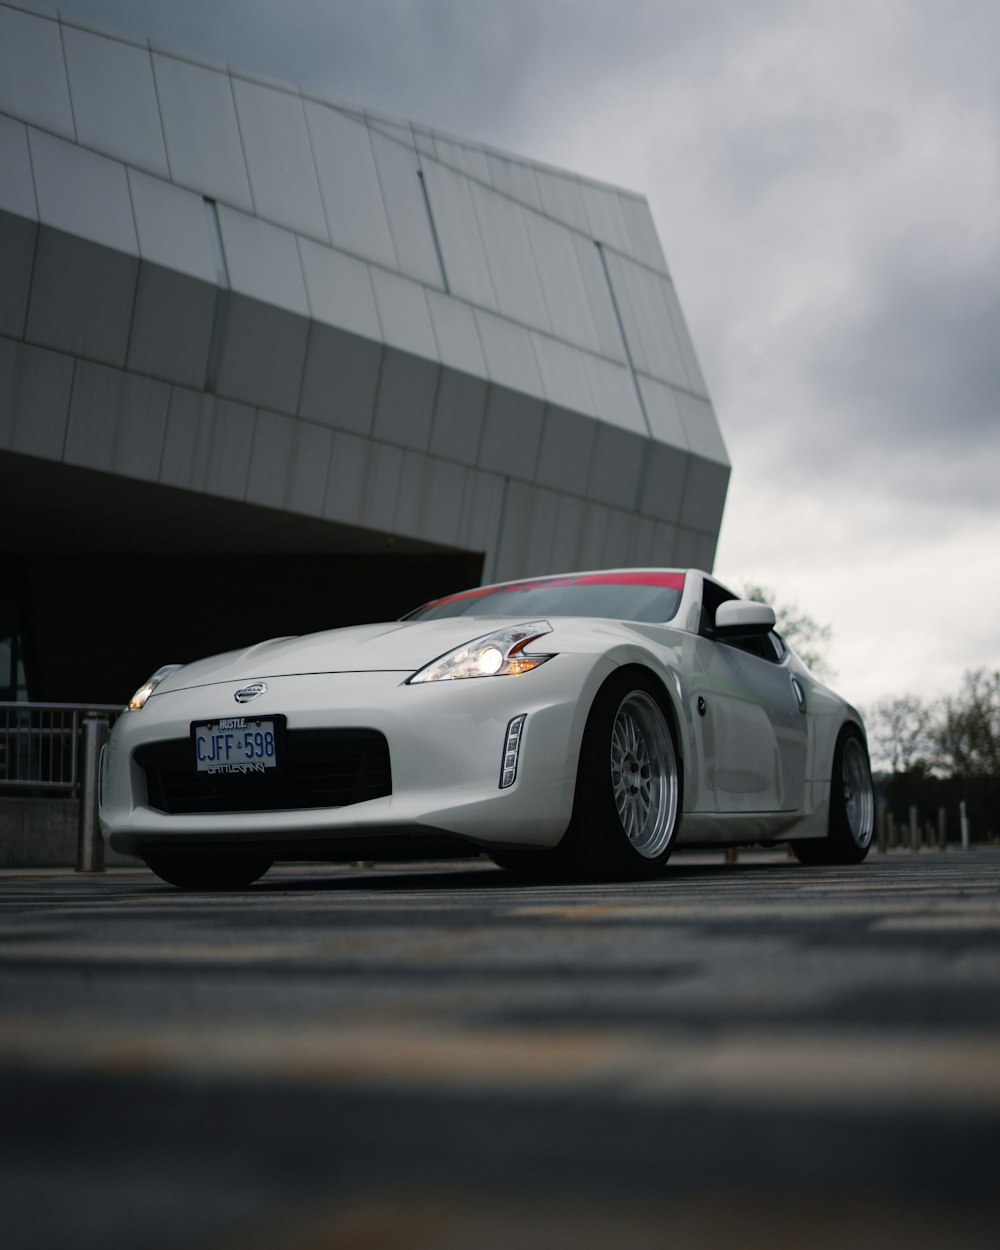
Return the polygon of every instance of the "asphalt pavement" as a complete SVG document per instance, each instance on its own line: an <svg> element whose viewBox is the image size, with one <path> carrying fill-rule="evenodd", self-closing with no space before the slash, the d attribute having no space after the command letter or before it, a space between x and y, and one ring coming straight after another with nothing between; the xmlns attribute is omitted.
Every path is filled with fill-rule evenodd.
<svg viewBox="0 0 1000 1250"><path fill-rule="evenodd" d="M223 1250L617 1248L947 1247L951 1250L1000 1246L1000 847L872 856L856 869L802 868L779 853L674 857L662 882L616 886L521 886L485 862L373 867L298 865L274 869L254 887L234 893L181 894L139 868L88 875L58 870L0 871L0 1241L7 1250Z"/></svg>

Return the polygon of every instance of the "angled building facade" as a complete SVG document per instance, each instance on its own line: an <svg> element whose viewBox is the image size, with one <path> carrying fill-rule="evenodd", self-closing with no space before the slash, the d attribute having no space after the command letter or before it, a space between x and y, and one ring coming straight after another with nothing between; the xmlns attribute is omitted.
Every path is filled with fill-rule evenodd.
<svg viewBox="0 0 1000 1250"><path fill-rule="evenodd" d="M0 3L0 513L5 567L0 608L0 697L118 698L157 664L267 636L380 617L466 583L573 568L647 564L712 566L730 470L725 449L648 206L641 196L456 138L352 109L328 98L22 3Z"/></svg>

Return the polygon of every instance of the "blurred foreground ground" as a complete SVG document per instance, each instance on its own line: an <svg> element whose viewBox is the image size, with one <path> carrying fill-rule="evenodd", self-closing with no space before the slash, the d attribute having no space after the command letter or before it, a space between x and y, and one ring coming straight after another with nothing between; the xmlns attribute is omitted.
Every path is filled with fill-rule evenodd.
<svg viewBox="0 0 1000 1250"><path fill-rule="evenodd" d="M86 877L61 870L0 872L0 1218L4 1248L285 1250L492 1250L499 1247L728 1249L1000 1246L1000 847L967 852L873 855L858 869L802 869L778 853L742 854L738 863L678 854L661 883L625 886L519 886L485 863L365 869L305 865L274 869L255 887L235 894L181 895L139 868Z"/></svg>

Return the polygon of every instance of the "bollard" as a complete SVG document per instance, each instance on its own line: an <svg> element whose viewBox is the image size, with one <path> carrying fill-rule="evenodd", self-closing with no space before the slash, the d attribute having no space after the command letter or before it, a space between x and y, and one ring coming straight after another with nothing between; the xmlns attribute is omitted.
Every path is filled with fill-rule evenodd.
<svg viewBox="0 0 1000 1250"><path fill-rule="evenodd" d="M736 847L730 847L725 849L725 857L724 861L727 865L736 864L738 859Z"/></svg>
<svg viewBox="0 0 1000 1250"><path fill-rule="evenodd" d="M80 781L77 872L100 872L104 870L104 846L98 819L99 774L101 751L107 741L109 729L107 717L86 717L81 725L82 748L80 754Z"/></svg>
<svg viewBox="0 0 1000 1250"><path fill-rule="evenodd" d="M884 855L887 851L887 822L885 809L879 806L876 813L877 825L877 831L878 853Z"/></svg>
<svg viewBox="0 0 1000 1250"><path fill-rule="evenodd" d="M938 846L940 851L947 851L947 834L946 811L944 806L938 808Z"/></svg>
<svg viewBox="0 0 1000 1250"><path fill-rule="evenodd" d="M969 826L966 802L964 799L960 801L960 818L961 846L963 850L969 850Z"/></svg>
<svg viewBox="0 0 1000 1250"><path fill-rule="evenodd" d="M911 851L915 853L919 851L919 841L920 835L918 821L918 816L917 807L914 805L909 807L909 819L910 847Z"/></svg>
<svg viewBox="0 0 1000 1250"><path fill-rule="evenodd" d="M890 849L896 849L898 845L898 841L897 830L892 812L889 812L887 817L888 829L888 839Z"/></svg>

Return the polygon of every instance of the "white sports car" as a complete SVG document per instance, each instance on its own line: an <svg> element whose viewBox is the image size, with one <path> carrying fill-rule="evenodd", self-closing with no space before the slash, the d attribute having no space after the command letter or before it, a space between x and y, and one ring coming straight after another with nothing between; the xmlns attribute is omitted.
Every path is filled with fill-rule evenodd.
<svg viewBox="0 0 1000 1250"><path fill-rule="evenodd" d="M742 600L700 570L627 569L547 576L477 588L430 602L400 620L271 641L190 664L163 666L139 689L113 729L102 759L100 822L114 849L141 857L162 879L185 888L248 885L277 860L364 860L489 855L504 868L523 874L599 879L650 878L660 873L675 846L789 842L803 863L855 863L865 858L873 832L874 800L864 726L859 712L815 679L775 632L773 610Z"/></svg>

